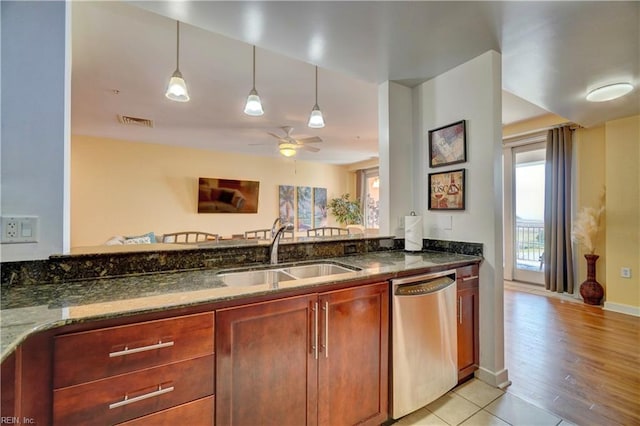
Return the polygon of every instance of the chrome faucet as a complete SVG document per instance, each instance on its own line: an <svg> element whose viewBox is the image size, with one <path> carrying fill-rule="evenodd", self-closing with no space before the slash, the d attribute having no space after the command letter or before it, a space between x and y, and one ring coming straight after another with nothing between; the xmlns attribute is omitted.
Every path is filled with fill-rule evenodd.
<svg viewBox="0 0 640 426"><path fill-rule="evenodd" d="M281 223L282 225L282 219L278 216L274 221L271 230L271 237L275 236L276 230L277 232L277 227L278 223Z"/></svg>
<svg viewBox="0 0 640 426"><path fill-rule="evenodd" d="M279 242L283 232L288 231L293 231L293 224L289 223L280 226L274 234L270 246L270 264L278 264L278 252Z"/></svg>

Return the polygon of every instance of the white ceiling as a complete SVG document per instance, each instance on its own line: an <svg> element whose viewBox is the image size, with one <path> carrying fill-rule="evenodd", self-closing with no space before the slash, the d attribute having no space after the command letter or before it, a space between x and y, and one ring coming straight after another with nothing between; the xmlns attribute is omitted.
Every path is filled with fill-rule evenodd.
<svg viewBox="0 0 640 426"><path fill-rule="evenodd" d="M551 112L587 127L609 120L640 113L640 90L608 103L589 103L583 98L591 88L618 80L640 84L640 2L348 2L301 1L269 2L146 1L142 2L72 2L72 133L79 134L277 156L275 140L265 132L278 132L279 126L293 126L293 136L322 136L319 153L298 152L299 159L345 164L377 157L377 86L388 79L411 86L430 79L491 49L503 53L503 123L507 124ZM167 100L162 93L175 66L175 19L182 21L180 68L188 84L192 101L182 104ZM251 44L257 45L256 85L266 111L263 117L249 117L242 114L243 103L251 87ZM318 102L325 115L327 127L315 130L305 127L314 99L314 64L320 66ZM117 113L154 120L154 129L117 124Z"/></svg>

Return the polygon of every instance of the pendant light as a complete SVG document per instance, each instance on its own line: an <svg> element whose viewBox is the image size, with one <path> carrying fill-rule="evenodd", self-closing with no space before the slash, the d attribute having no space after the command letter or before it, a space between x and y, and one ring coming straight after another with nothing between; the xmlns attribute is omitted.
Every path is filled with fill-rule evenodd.
<svg viewBox="0 0 640 426"><path fill-rule="evenodd" d="M254 44L253 49L253 84L252 89L249 94L247 98L246 104L244 109L244 113L251 116L262 116L264 113L259 95L255 88L255 51L256 49Z"/></svg>
<svg viewBox="0 0 640 426"><path fill-rule="evenodd" d="M177 20L177 37L176 60L176 69L172 75L167 88L165 95L168 99L179 102L186 102L190 100L186 84L179 69L179 36L180 22Z"/></svg>
<svg viewBox="0 0 640 426"><path fill-rule="evenodd" d="M317 92L318 94L318 68L316 65L315 70L315 103L311 112L308 123L308 127L313 128L323 128L325 125L322 113L318 105L317 99L318 97Z"/></svg>

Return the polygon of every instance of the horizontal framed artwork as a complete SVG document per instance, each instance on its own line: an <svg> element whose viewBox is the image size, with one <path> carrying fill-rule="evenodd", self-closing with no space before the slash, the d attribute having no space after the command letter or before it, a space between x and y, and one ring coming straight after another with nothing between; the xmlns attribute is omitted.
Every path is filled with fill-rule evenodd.
<svg viewBox="0 0 640 426"><path fill-rule="evenodd" d="M199 178L198 207L198 213L257 213L258 208L259 182L255 181L223 179L213 178Z"/></svg>
<svg viewBox="0 0 640 426"><path fill-rule="evenodd" d="M429 201L428 210L465 210L466 189L465 184L465 169L459 169L445 172L433 173L428 175L429 183L428 197Z"/></svg>
<svg viewBox="0 0 640 426"><path fill-rule="evenodd" d="M429 131L429 164L431 168L466 162L467 153L466 152L466 128L465 119L457 122L435 129Z"/></svg>

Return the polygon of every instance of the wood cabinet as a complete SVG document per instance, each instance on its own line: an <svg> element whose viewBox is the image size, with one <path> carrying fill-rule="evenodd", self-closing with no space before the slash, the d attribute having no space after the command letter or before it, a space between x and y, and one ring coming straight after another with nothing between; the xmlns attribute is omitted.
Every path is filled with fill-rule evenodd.
<svg viewBox="0 0 640 426"><path fill-rule="evenodd" d="M53 423L63 425L88 424L97 419L104 423L114 424L134 419L214 395L214 340L213 313L205 313L62 335L54 338L53 386ZM182 411L203 412L202 404L195 408L183 407ZM213 405L212 398L208 416L213 418ZM153 422L157 423L162 416L155 416Z"/></svg>
<svg viewBox="0 0 640 426"><path fill-rule="evenodd" d="M322 425L382 424L388 417L388 283L378 283L330 292L300 296L216 311L217 372L216 395L216 424L223 425L271 424Z"/></svg>
<svg viewBox="0 0 640 426"><path fill-rule="evenodd" d="M462 381L473 374L478 367L479 361L479 286L478 265L471 265L457 269L457 316L458 324L457 328L458 362L458 380Z"/></svg>

